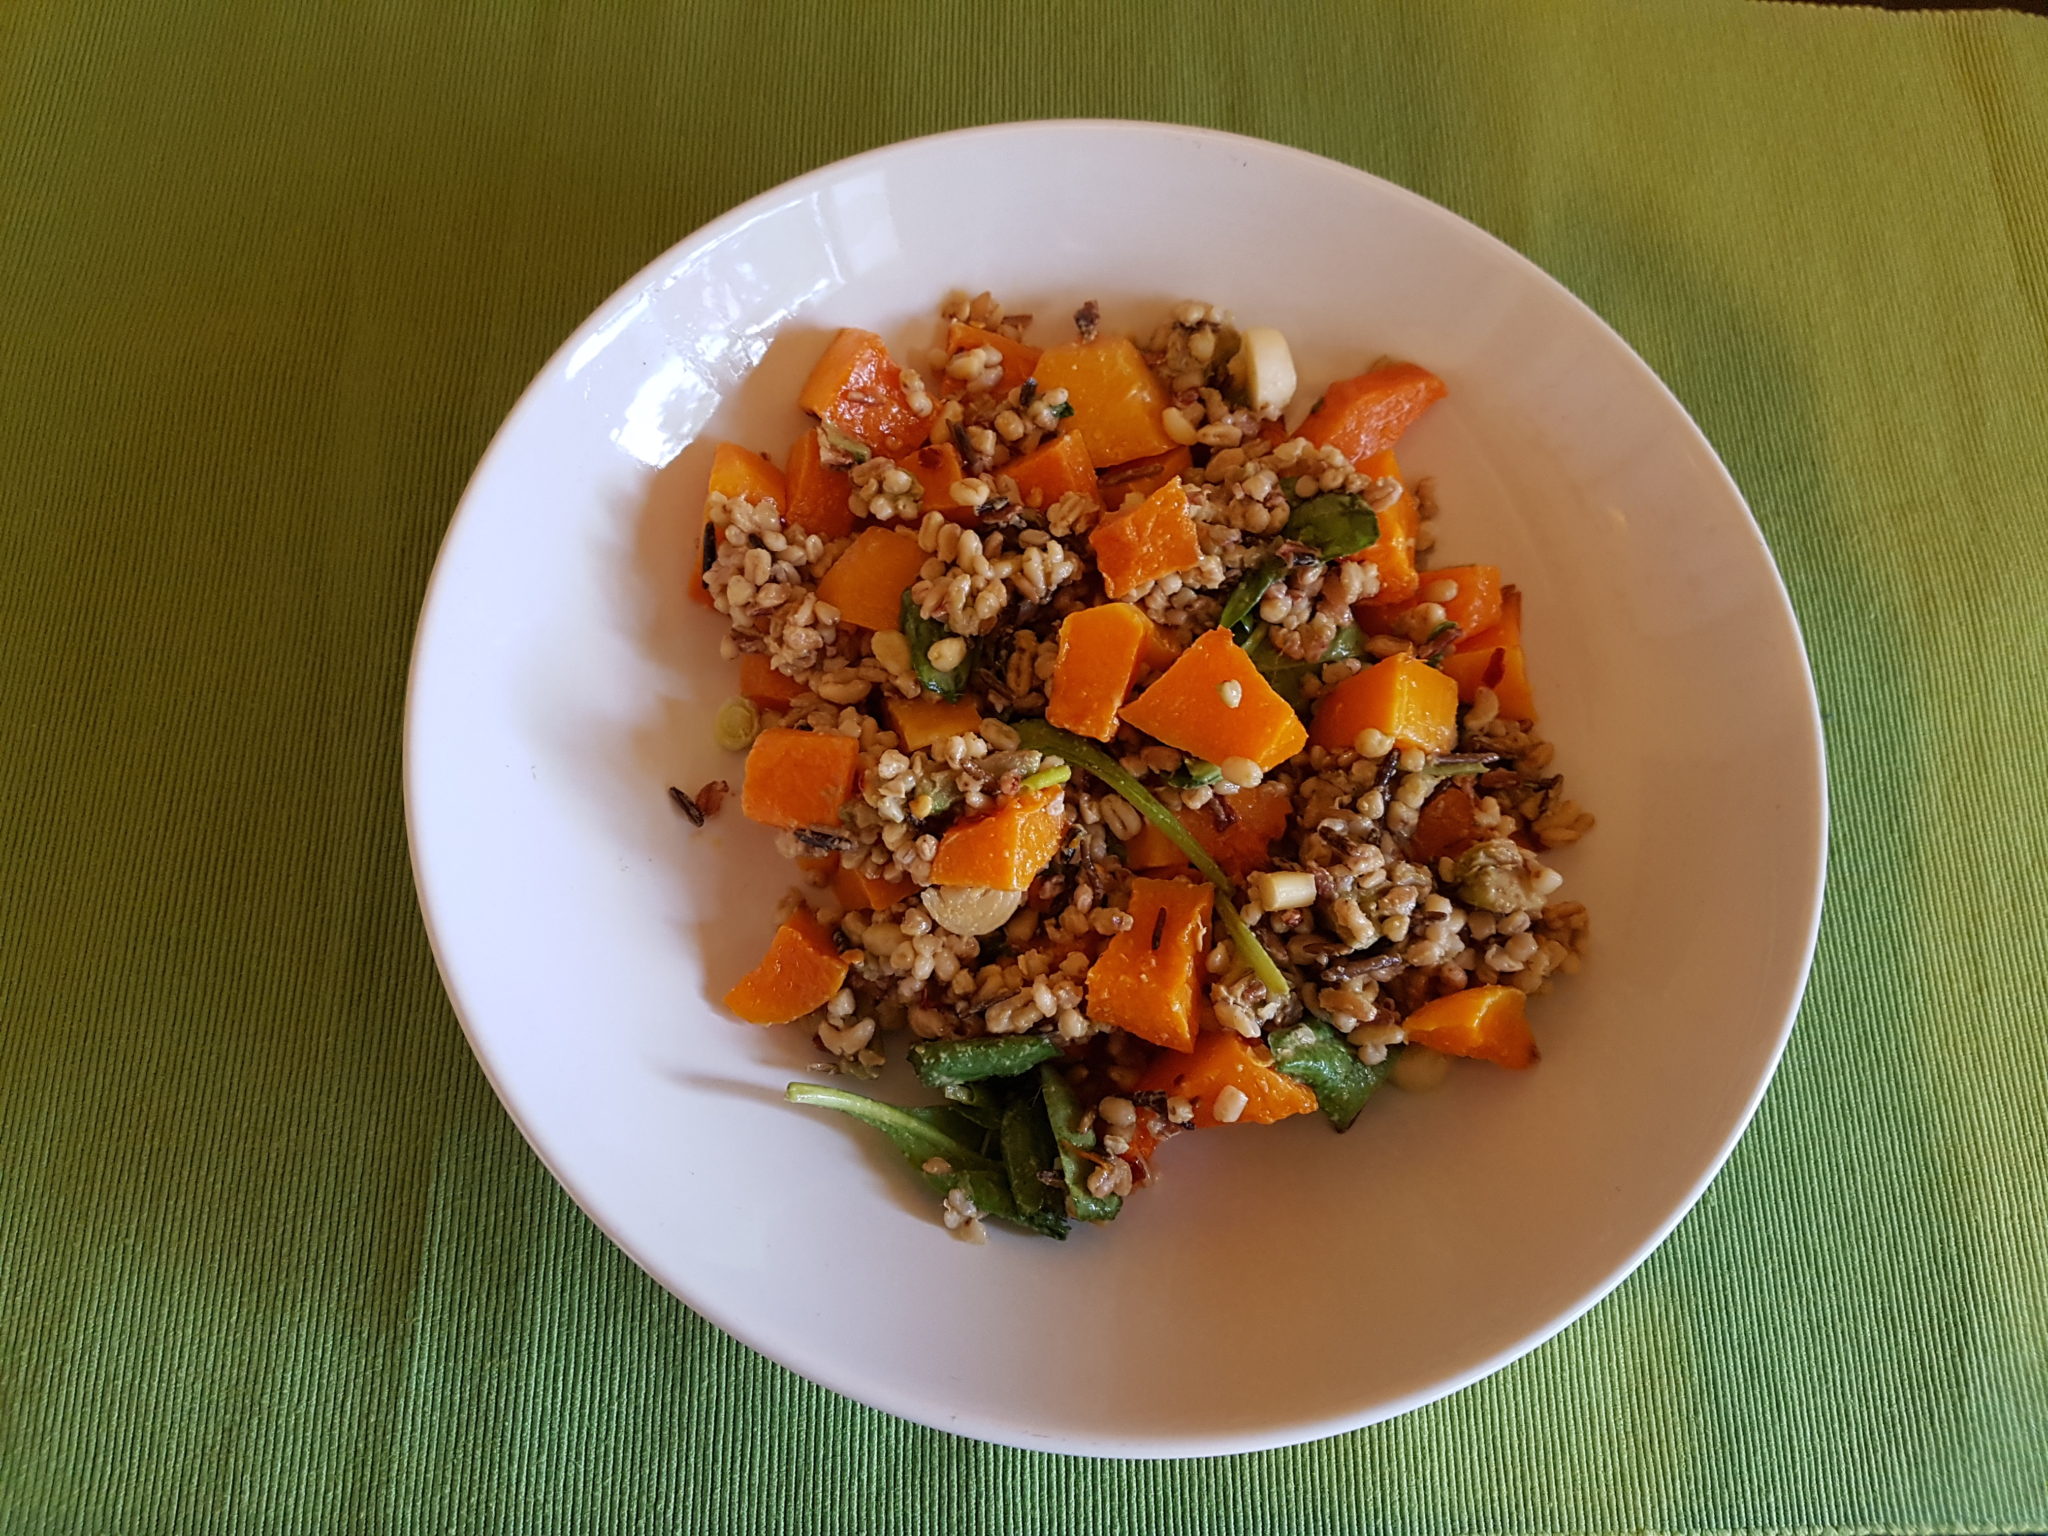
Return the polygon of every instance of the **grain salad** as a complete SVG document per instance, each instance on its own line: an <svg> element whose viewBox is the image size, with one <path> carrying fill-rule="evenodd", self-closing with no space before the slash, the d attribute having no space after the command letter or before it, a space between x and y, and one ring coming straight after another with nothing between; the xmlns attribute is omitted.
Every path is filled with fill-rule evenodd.
<svg viewBox="0 0 2048 1536"><path fill-rule="evenodd" d="M740 690L714 721L720 745L747 753L737 801L802 872L765 956L725 999L743 1021L801 1026L816 1042L820 1078L789 1086L791 1100L847 1113L890 1138L938 1197L945 1227L979 1241L990 1219L1051 1236L1112 1218L1181 1132L1319 1114L1344 1131L1383 1084L1426 1091L1460 1058L1521 1070L1538 1059L1525 1002L1579 966L1588 921L1545 856L1591 829L1536 729L1517 590L1492 565L1433 565L1432 488L1395 459L1397 440L1448 391L1425 367L1387 359L1327 386L1304 412L1287 338L1190 300L1142 338L1113 332L1087 302L1042 346L987 293L947 300L930 353L901 365L874 333L848 329L831 338L796 402L810 419L782 464L728 442L715 448L694 597L723 617ZM845 1085L876 1074L897 1048L936 1101L903 1109ZM699 824L727 795L722 781L676 801Z"/></svg>

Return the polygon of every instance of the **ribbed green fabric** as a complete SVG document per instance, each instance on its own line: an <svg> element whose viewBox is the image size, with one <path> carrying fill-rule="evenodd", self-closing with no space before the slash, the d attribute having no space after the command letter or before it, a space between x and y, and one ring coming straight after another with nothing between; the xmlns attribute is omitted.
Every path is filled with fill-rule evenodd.
<svg viewBox="0 0 2048 1536"><path fill-rule="evenodd" d="M117 7L9 0L0 19L0 1243L0 1531L1409 1532L2020 1529L2048 1526L2048 820L2039 807L2048 540L2048 22L2015 14L1916 15L1718 0L1316 0L1284 6L637 0L160 0ZM492 429L554 344L629 272L705 219L795 172L896 138L976 122L1049 115L1137 116L1211 124L1319 150L1414 187L1504 237L1585 297L1642 351L1700 420L1756 506L1806 626L1827 718L1835 817L1833 890L1811 994L1776 1087L1718 1184L1665 1248L1583 1323L1487 1383L1396 1423L1294 1451L1179 1466L1077 1463L973 1445L859 1409L751 1355L645 1280L558 1193L489 1095L437 986L408 881L397 767L407 645L437 540Z"/></svg>

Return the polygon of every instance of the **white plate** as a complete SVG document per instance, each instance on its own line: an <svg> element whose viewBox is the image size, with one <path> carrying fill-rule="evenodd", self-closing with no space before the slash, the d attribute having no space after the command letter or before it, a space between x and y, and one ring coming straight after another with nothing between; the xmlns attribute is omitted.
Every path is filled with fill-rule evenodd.
<svg viewBox="0 0 2048 1536"><path fill-rule="evenodd" d="M1498 1369L1576 1317L1640 1262L1697 1198L1743 1129L1786 1041L1816 936L1825 813L1817 712L1794 619L1760 534L1711 448L1643 362L1570 294L1510 249L1422 198L1339 164L1263 142L1171 126L1081 122L998 127L905 143L824 168L740 206L665 254L601 307L539 374L490 446L446 539L419 628L408 700L406 790L416 881L447 990L498 1093L558 1180L627 1253L699 1312L764 1354L859 1401L945 1430L1029 1448L1120 1456L1208 1455L1299 1442L1402 1413ZM917 1181L866 1131L779 1099L814 1054L797 1032L734 1024L715 1001L759 953L791 871L733 806L700 832L675 815L664 790L742 771L710 741L710 713L733 689L715 618L683 600L713 437L784 452L802 426L791 400L828 330L855 323L921 349L941 294L986 286L1052 336L1078 300L1100 298L1110 323L1149 324L1165 302L1198 295L1291 336L1305 392L1384 353L1425 362L1453 391L1401 447L1409 469L1437 479L1444 560L1494 560L1527 591L1530 660L1547 731L1599 830L1561 862L1595 920L1591 964L1534 1009L1545 1060L1528 1074L1462 1066L1439 1095L1385 1094L1344 1138L1309 1120L1183 1137L1120 1221L1060 1243L1002 1233L982 1249L950 1239Z"/></svg>

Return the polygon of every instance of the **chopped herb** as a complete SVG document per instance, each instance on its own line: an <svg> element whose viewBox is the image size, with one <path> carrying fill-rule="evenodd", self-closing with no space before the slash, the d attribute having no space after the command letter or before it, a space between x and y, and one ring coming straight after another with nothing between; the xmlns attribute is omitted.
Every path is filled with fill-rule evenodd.
<svg viewBox="0 0 2048 1536"><path fill-rule="evenodd" d="M1163 941L1165 931L1167 914L1165 908L1161 907L1156 916L1149 944L1149 949L1156 952L1160 947Z"/></svg>
<svg viewBox="0 0 2048 1536"><path fill-rule="evenodd" d="M1055 407L1051 408L1049 413L1056 420L1062 420L1072 417L1075 413L1074 407L1069 403L1064 401Z"/></svg>
<svg viewBox="0 0 2048 1536"><path fill-rule="evenodd" d="M672 801L694 826L701 827L706 823L706 815L694 799L679 787L670 785L668 793Z"/></svg>
<svg viewBox="0 0 2048 1536"><path fill-rule="evenodd" d="M1021 780L1021 788L1028 790L1035 790L1049 788L1069 781L1072 773L1071 767L1065 763L1042 768Z"/></svg>
<svg viewBox="0 0 2048 1536"><path fill-rule="evenodd" d="M1178 788L1189 788L1214 784L1220 781L1222 776L1220 766L1212 762L1201 759L1186 759L1166 780L1167 785Z"/></svg>

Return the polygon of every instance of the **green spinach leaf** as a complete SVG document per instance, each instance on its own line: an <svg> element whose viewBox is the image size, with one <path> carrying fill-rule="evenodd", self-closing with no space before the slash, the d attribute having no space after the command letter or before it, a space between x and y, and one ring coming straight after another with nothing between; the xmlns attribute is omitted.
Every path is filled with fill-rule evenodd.
<svg viewBox="0 0 2048 1536"><path fill-rule="evenodd" d="M1068 1083L1051 1063L1040 1065L1039 1075L1042 1100L1065 1185L1065 1200L1068 1213L1077 1219L1100 1223L1114 1218L1120 1209L1121 1197L1092 1195L1085 1184L1095 1164L1079 1153L1093 1151L1097 1143L1093 1131L1080 1129L1081 1111Z"/></svg>
<svg viewBox="0 0 2048 1536"><path fill-rule="evenodd" d="M1355 1051L1328 1023L1308 1018L1301 1023L1273 1033L1267 1040L1276 1070L1309 1086L1316 1095L1318 1106L1339 1133L1349 1128L1373 1092L1384 1082L1391 1069L1392 1054L1376 1066L1368 1066L1359 1060Z"/></svg>
<svg viewBox="0 0 2048 1536"><path fill-rule="evenodd" d="M1010 1092L999 1130L999 1142L1018 1222L1053 1237L1065 1239L1068 1224L1065 1210L1067 1186L1065 1171L1037 1078L1016 1084Z"/></svg>
<svg viewBox="0 0 2048 1536"><path fill-rule="evenodd" d="M952 1105L903 1108L829 1085L799 1082L788 1084L784 1095L791 1102L836 1110L884 1134L932 1189L942 1195L956 1188L963 1190L983 1215L1051 1236L1042 1220L1026 1220L1018 1210L1004 1164L991 1154L992 1134L961 1109Z"/></svg>
<svg viewBox="0 0 2048 1536"><path fill-rule="evenodd" d="M1001 1079L986 1081L946 1085L941 1091L948 1104L976 1125L994 1133L999 1126L1005 1105Z"/></svg>
<svg viewBox="0 0 2048 1536"><path fill-rule="evenodd" d="M930 663L929 652L934 645L951 637L951 631L941 622L923 617L910 590L905 590L900 607L900 625L911 652L914 670L925 690L950 702L957 699L977 660L978 644L964 641L966 648L960 663L951 669L941 670Z"/></svg>
<svg viewBox="0 0 2048 1536"><path fill-rule="evenodd" d="M968 1039L923 1041L908 1051L909 1062L926 1086L942 1088L993 1078L1012 1078L1059 1054L1059 1044L1044 1036L990 1036Z"/></svg>
<svg viewBox="0 0 2048 1536"><path fill-rule="evenodd" d="M1284 656L1272 643L1269 629L1262 627L1245 648L1247 657L1282 697L1300 714L1308 708L1301 684L1309 672L1327 664L1356 657L1363 649L1365 637L1357 624L1347 624L1340 629L1321 658L1312 664Z"/></svg>
<svg viewBox="0 0 2048 1536"><path fill-rule="evenodd" d="M1326 492L1301 502L1290 516L1283 536L1308 547L1327 560L1338 559L1368 549L1378 538L1377 517L1361 497L1344 493Z"/></svg>
<svg viewBox="0 0 2048 1536"><path fill-rule="evenodd" d="M1285 573L1286 565L1276 558L1269 556L1243 575L1226 600L1218 619L1219 627L1242 635L1264 594Z"/></svg>

